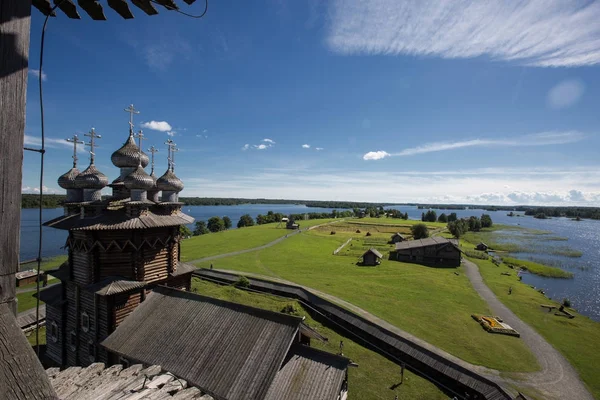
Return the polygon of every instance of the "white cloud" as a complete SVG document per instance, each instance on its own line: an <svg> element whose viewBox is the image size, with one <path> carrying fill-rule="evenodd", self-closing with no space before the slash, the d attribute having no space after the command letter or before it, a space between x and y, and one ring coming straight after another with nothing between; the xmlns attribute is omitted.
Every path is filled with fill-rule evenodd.
<svg viewBox="0 0 600 400"><path fill-rule="evenodd" d="M266 149L271 146L269 146L264 144L259 144L261 145L254 145L253 147L258 150L262 150Z"/></svg>
<svg viewBox="0 0 600 400"><path fill-rule="evenodd" d="M176 132L174 131L169 131L168 130L167 135L172 137L176 135Z"/></svg>
<svg viewBox="0 0 600 400"><path fill-rule="evenodd" d="M158 131L164 132L168 132L173 130L173 129L169 123L165 121L153 121L155 120L147 122L141 124L142 127L145 128Z"/></svg>
<svg viewBox="0 0 600 400"><path fill-rule="evenodd" d="M28 71L28 73L36 78L39 78L40 74L40 70L36 69L31 69L31 67ZM42 72L42 81L46 81L47 79L47 74L44 72Z"/></svg>
<svg viewBox="0 0 600 400"><path fill-rule="evenodd" d="M320 147L316 147L315 150L317 151L321 151L325 149L321 147Z"/></svg>
<svg viewBox="0 0 600 400"><path fill-rule="evenodd" d="M275 144L275 141L271 140L273 139L266 138L261 141L272 144Z"/></svg>
<svg viewBox="0 0 600 400"><path fill-rule="evenodd" d="M578 79L569 79L561 82L548 91L547 102L550 107L556 109L560 109L569 107L577 103L585 91L585 87L582 81Z"/></svg>
<svg viewBox="0 0 600 400"><path fill-rule="evenodd" d="M363 156L364 161L365 160L377 160L385 158L390 156L390 154L384 151L372 151L367 153Z"/></svg>
<svg viewBox="0 0 600 400"><path fill-rule="evenodd" d="M304 144L303 143L302 148L307 149L309 149L311 146L308 144Z"/></svg>
<svg viewBox="0 0 600 400"><path fill-rule="evenodd" d="M364 160L378 160L390 156L406 156L457 149L468 147L482 147L486 146L501 147L534 146L539 146L565 144L581 141L586 135L577 131L568 131L564 132L545 132L509 139L477 139L452 142L437 142L429 143L412 148L408 148L396 153L388 153L384 151L370 152L366 153L363 157Z"/></svg>
<svg viewBox="0 0 600 400"><path fill-rule="evenodd" d="M261 140L262 143L253 145L247 144L245 144L242 148L243 151L250 149L261 150L265 150L274 146L276 142L271 139L266 138Z"/></svg>
<svg viewBox="0 0 600 400"><path fill-rule="evenodd" d="M338 0L331 4L331 22L326 41L331 50L344 54L420 55L447 58L470 58L486 56L493 60L514 61L524 65L543 67L569 67L600 64L600 56L600 2L594 1L537 0L523 1L486 1L408 0L400 2L395 0Z"/></svg>
<svg viewBox="0 0 600 400"><path fill-rule="evenodd" d="M26 187L22 187L22 193L33 194L38 194L41 192L40 191L39 187L34 187L24 186ZM50 194L56 194L62 192L54 188L48 188L46 185L42 186L43 190L43 193Z"/></svg>
<svg viewBox="0 0 600 400"><path fill-rule="evenodd" d="M247 150L251 147L250 146L249 144L245 144L242 148L243 151Z"/></svg>
<svg viewBox="0 0 600 400"><path fill-rule="evenodd" d="M203 133L207 133L208 131L209 130L205 129L204 128Z"/></svg>

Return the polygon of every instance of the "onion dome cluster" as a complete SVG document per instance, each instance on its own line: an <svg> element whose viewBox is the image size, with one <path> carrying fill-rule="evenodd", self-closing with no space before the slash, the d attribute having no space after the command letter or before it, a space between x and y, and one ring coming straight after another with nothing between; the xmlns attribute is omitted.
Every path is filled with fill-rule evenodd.
<svg viewBox="0 0 600 400"><path fill-rule="evenodd" d="M139 165L135 170L125 177L124 182L125 187L131 190L142 190L146 191L151 189L154 187L155 183L153 178L145 172L141 165Z"/></svg>
<svg viewBox="0 0 600 400"><path fill-rule="evenodd" d="M149 164L149 157L137 145L132 135L131 134L122 147L115 151L111 156L111 161L116 167L123 168L134 168L140 165L144 168Z"/></svg>
<svg viewBox="0 0 600 400"><path fill-rule="evenodd" d="M86 170L77 175L74 181L76 188L83 189L101 189L108 185L108 178L101 172L96 168L94 164L90 164Z"/></svg>

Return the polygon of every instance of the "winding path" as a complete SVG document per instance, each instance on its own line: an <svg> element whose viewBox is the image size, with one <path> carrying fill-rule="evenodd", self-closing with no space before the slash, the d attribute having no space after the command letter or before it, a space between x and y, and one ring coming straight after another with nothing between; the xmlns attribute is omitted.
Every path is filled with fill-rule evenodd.
<svg viewBox="0 0 600 400"><path fill-rule="evenodd" d="M541 368L539 372L532 373L510 374L517 379L505 379L513 384L531 386L544 395L547 399L572 399L585 400L593 398L582 382L578 374L569 362L535 330L521 320L507 307L499 300L484 282L477 265L468 260L463 260L466 274L475 290L488 304L494 315L498 315L508 324L519 332L523 341L529 348L536 358Z"/></svg>

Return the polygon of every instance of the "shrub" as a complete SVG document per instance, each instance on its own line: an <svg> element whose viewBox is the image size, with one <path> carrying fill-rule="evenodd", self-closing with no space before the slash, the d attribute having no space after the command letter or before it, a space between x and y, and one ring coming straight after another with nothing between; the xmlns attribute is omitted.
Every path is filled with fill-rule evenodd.
<svg viewBox="0 0 600 400"><path fill-rule="evenodd" d="M299 313L299 311L298 311L293 303L288 303L290 304L287 304L282 308L280 312L283 313L291 315L298 315Z"/></svg>
<svg viewBox="0 0 600 400"><path fill-rule="evenodd" d="M355 233L361 233L361 232L358 228Z"/></svg>
<svg viewBox="0 0 600 400"><path fill-rule="evenodd" d="M413 237L415 240L429 237L429 232L427 226L424 224L416 224L411 227L411 230Z"/></svg>
<svg viewBox="0 0 600 400"><path fill-rule="evenodd" d="M562 302L562 305L566 307L571 307L571 303L569 299L568 298L564 298Z"/></svg>
<svg viewBox="0 0 600 400"><path fill-rule="evenodd" d="M336 233L336 231L331 231L330 233L331 235L335 235Z"/></svg>
<svg viewBox="0 0 600 400"><path fill-rule="evenodd" d="M240 276L234 284L235 287L244 288L248 288L250 285L250 281L244 276Z"/></svg>

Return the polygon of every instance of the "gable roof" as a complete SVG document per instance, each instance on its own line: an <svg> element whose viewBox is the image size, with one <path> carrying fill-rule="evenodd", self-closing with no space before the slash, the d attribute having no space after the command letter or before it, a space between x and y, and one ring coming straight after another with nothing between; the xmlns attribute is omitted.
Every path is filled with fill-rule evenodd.
<svg viewBox="0 0 600 400"><path fill-rule="evenodd" d="M405 236L398 232L396 234L395 232L392 236L392 238L397 237L397 236L402 238L406 237Z"/></svg>
<svg viewBox="0 0 600 400"><path fill-rule="evenodd" d="M263 399L297 334L302 318L233 303L161 286L150 293L145 300L102 344L107 350L121 355L131 360L149 365L159 365L186 380L217 399L239 399L256 400Z"/></svg>
<svg viewBox="0 0 600 400"><path fill-rule="evenodd" d="M458 241L455 239L449 239L442 237L430 237L430 238L414 240L399 242L395 244L395 250L400 250L416 248L440 245L450 244L460 250L458 247Z"/></svg>
<svg viewBox="0 0 600 400"><path fill-rule="evenodd" d="M366 251L363 255L363 257L369 253L373 253L375 255L380 258L383 258L382 254L376 249L374 248L370 248L370 249Z"/></svg>
<svg viewBox="0 0 600 400"><path fill-rule="evenodd" d="M346 358L302 345L295 345L292 350L291 355L277 374L264 400L302 400L306 399L317 400L337 400L350 360Z"/></svg>
<svg viewBox="0 0 600 400"><path fill-rule="evenodd" d="M146 282L133 280L115 276L110 276L98 282L90 284L83 288L87 291L92 292L101 296L108 296L126 292L132 290L142 288L146 286Z"/></svg>

